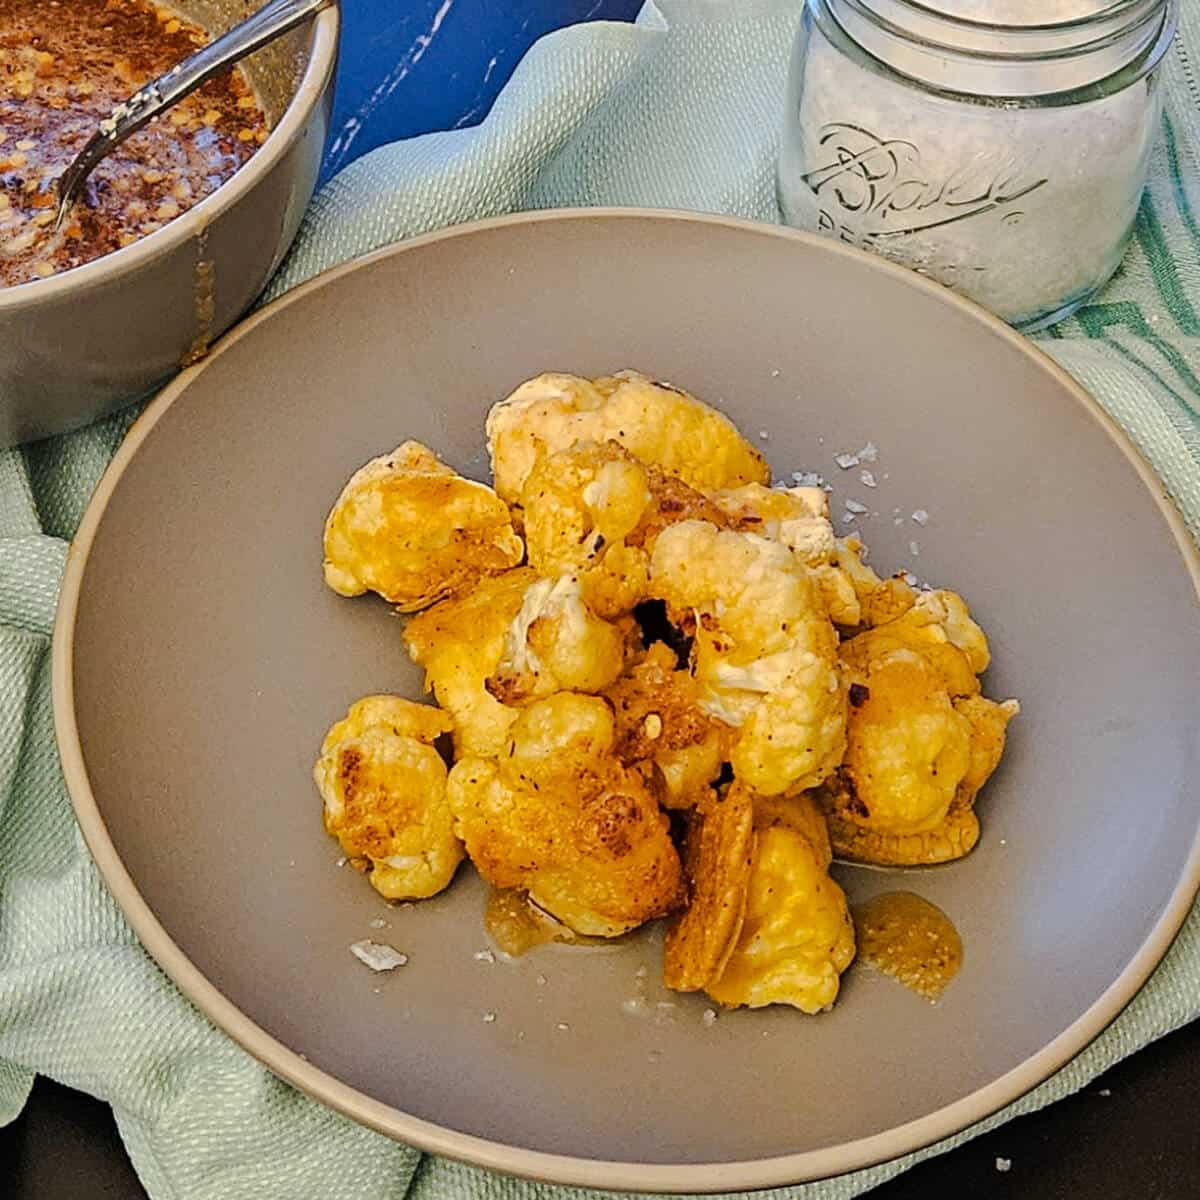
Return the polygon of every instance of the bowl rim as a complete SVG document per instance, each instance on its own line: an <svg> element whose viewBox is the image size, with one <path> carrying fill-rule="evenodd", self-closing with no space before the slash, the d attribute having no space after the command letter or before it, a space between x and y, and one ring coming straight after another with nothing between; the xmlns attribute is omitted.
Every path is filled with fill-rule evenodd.
<svg viewBox="0 0 1200 1200"><path fill-rule="evenodd" d="M37 279L0 288L0 314L66 298L116 280L171 252L209 227L227 209L236 204L265 175L271 172L289 149L332 82L338 55L340 24L340 4L336 1L316 14L312 27L312 42L301 78L281 117L261 147L227 181L200 202L149 235L91 261L43 279Z"/></svg>
<svg viewBox="0 0 1200 1200"><path fill-rule="evenodd" d="M1133 957L1106 990L1058 1036L1006 1074L961 1099L898 1127L839 1145L768 1158L709 1163L645 1163L580 1158L506 1145L420 1119L368 1096L308 1062L261 1028L202 974L160 924L118 856L89 783L74 712L74 630L90 551L107 506L125 471L155 427L205 366L282 310L356 270L427 245L515 225L549 225L578 220L686 223L793 242L819 253L851 259L937 298L1008 344L1052 377L1113 441L1146 486L1172 534L1200 601L1200 552L1160 480L1121 427L1077 381L1035 345L991 313L915 273L872 254L817 235L735 217L661 209L612 207L554 209L505 215L438 230L378 249L316 274L237 325L216 343L208 358L184 371L157 395L130 430L96 488L68 554L53 633L51 675L54 718L64 777L80 829L106 884L148 952L202 1013L276 1074L312 1098L394 1139L419 1149L506 1174L552 1183L608 1190L671 1193L717 1193L772 1188L829 1177L880 1164L934 1144L986 1118L1033 1089L1077 1055L1117 1017L1163 958L1187 917L1200 886L1200 828L1167 905Z"/></svg>

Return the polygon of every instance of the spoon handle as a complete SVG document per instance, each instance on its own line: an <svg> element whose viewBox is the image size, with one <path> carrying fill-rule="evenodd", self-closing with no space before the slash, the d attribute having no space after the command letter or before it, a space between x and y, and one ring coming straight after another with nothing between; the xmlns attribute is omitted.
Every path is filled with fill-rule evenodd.
<svg viewBox="0 0 1200 1200"><path fill-rule="evenodd" d="M337 0L270 0L263 7L157 79L144 85L132 96L119 105L105 118L58 181L59 202L56 227L60 226L91 171L121 142L199 87L206 81L333 4Z"/></svg>

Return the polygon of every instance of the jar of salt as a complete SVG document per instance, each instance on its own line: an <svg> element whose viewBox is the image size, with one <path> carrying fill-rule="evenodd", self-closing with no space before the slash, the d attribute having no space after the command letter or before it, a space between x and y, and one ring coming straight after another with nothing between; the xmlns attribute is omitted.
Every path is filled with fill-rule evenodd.
<svg viewBox="0 0 1200 1200"><path fill-rule="evenodd" d="M787 223L878 252L967 295L1027 332L1060 320L1086 301L1117 269L1133 227L1161 114L1158 67L1178 24L1177 0L807 0L792 59L778 177L781 208Z"/></svg>

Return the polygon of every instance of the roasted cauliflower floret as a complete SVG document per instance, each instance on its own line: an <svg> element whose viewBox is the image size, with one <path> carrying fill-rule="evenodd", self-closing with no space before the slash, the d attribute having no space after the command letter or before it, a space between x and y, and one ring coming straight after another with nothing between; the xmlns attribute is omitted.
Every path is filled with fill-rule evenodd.
<svg viewBox="0 0 1200 1200"><path fill-rule="evenodd" d="M519 611L506 632L502 657L494 675L487 682L488 691L503 703L517 705L561 691L596 693L610 684L621 674L633 622L629 617L622 626L597 618L582 598L579 579L568 574L557 579L539 579L527 588Z"/></svg>
<svg viewBox="0 0 1200 1200"><path fill-rule="evenodd" d="M739 729L729 756L735 776L762 796L815 787L840 763L845 743L846 696L837 663L837 637L810 573L784 546L756 535L718 529L703 521L686 521L663 530L651 553L650 594L665 600L673 621L694 626L693 669L700 691L698 705L711 716Z"/></svg>
<svg viewBox="0 0 1200 1200"><path fill-rule="evenodd" d="M852 623L871 628L892 621L914 606L919 595L901 574L884 580L865 561L865 547L857 534L837 540L833 558L833 568L849 582L857 597L860 614L859 621Z"/></svg>
<svg viewBox="0 0 1200 1200"><path fill-rule="evenodd" d="M854 930L843 891L828 874L831 857L824 821L810 799L804 798L755 803L755 830L741 923L734 946L717 977L704 986L710 996L724 1006L760 1007L774 1003L789 1004L808 1014L828 1009L837 997L840 977L855 956Z"/></svg>
<svg viewBox="0 0 1200 1200"><path fill-rule="evenodd" d="M324 802L324 825L356 867L369 872L370 882L380 894L392 900L419 899L434 895L448 885L465 853L453 830L454 820L446 796L447 768L432 743L452 726L449 717L440 710L390 695L374 695L358 701L327 733L313 775Z"/></svg>
<svg viewBox="0 0 1200 1200"><path fill-rule="evenodd" d="M675 652L661 642L653 643L639 662L632 666L603 693L615 712L615 754L626 765L642 764L650 769L644 772L660 802L667 808L691 808L708 792L720 774L730 729L700 709L698 686L689 672L678 668Z"/></svg>
<svg viewBox="0 0 1200 1200"><path fill-rule="evenodd" d="M503 750L511 725L519 713L493 697L485 686L500 664L508 631L520 611L527 589L537 581L534 572L527 568L520 568L479 580L473 588L426 611L409 622L402 637L412 660L425 669L425 686L454 720L453 736L456 755L497 755Z"/></svg>
<svg viewBox="0 0 1200 1200"><path fill-rule="evenodd" d="M324 532L324 571L326 583L340 595L355 596L373 590L404 612L415 612L469 585L482 576L498 573L519 563L525 552L507 507L488 486L457 475L424 446L412 440L366 464L351 477L328 515Z"/></svg>
<svg viewBox="0 0 1200 1200"><path fill-rule="evenodd" d="M977 674L989 663L986 639L959 596L948 592L924 593L902 616L844 642L840 653L851 680L847 748L841 768L819 793L836 851L843 857L885 865L906 865L946 861L967 854L979 838L979 824L972 807L977 794L998 763L1004 747L1006 724L1019 709L1014 700L999 705L981 696Z"/></svg>
<svg viewBox="0 0 1200 1200"><path fill-rule="evenodd" d="M682 870L669 833L668 821L636 773L622 766L612 754L614 731L611 708L599 697L559 693L523 708L512 728L508 746L498 758L463 758L451 770L447 791L457 830L480 874L495 887L526 889L533 902L579 934L612 937L672 910L682 898Z"/></svg>
<svg viewBox="0 0 1200 1200"><path fill-rule="evenodd" d="M543 577L582 571L593 564L604 549L623 541L639 523L651 500L648 468L612 442L601 444L582 442L537 459L524 484L520 496L531 566Z"/></svg>
<svg viewBox="0 0 1200 1200"><path fill-rule="evenodd" d="M689 816L684 859L689 901L685 910L673 918L664 943L664 985L678 991L700 991L722 974L737 941L744 919L755 837L753 795L736 781L723 791L709 796Z"/></svg>
<svg viewBox="0 0 1200 1200"><path fill-rule="evenodd" d="M700 490L734 487L747 482L769 482L769 470L763 458L724 415L679 389L658 383L632 370L590 381L563 374L543 374L524 383L491 410L487 419L487 436L498 494L511 503L517 503L537 459L585 440L599 444L614 440L645 464L655 464Z"/></svg>
<svg viewBox="0 0 1200 1200"><path fill-rule="evenodd" d="M692 516L724 524L723 513L699 492L655 466L641 463L613 440L601 445L586 441L538 459L523 486L521 501L530 564L541 576L554 577L569 573L579 577L585 600L600 617L614 617L628 612L646 596L649 550L661 529Z"/></svg>
<svg viewBox="0 0 1200 1200"><path fill-rule="evenodd" d="M747 484L737 488L714 492L710 497L738 530L753 533L784 544L810 566L831 562L835 553L837 540L830 522L826 495L821 489L812 487L774 488L756 484Z"/></svg>
<svg viewBox="0 0 1200 1200"><path fill-rule="evenodd" d="M838 564L838 543L829 517L827 497L821 489L812 487L768 488L758 484L747 484L742 487L715 493L712 498L737 530L758 534L787 546L814 574L832 620L840 626L855 627L862 621L861 603L852 579Z"/></svg>

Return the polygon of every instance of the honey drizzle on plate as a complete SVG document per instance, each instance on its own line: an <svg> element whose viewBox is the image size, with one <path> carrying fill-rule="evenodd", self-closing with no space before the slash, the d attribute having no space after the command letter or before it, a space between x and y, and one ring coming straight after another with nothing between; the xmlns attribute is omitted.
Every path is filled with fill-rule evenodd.
<svg viewBox="0 0 1200 1200"><path fill-rule="evenodd" d="M859 959L928 1000L937 1000L960 970L963 958L962 940L949 917L934 904L910 892L899 891L881 894L853 908Z"/></svg>

